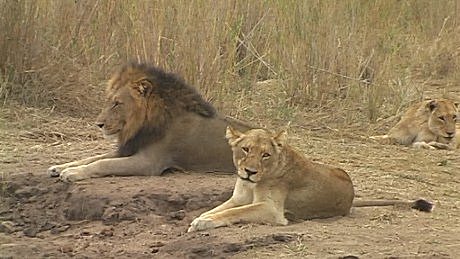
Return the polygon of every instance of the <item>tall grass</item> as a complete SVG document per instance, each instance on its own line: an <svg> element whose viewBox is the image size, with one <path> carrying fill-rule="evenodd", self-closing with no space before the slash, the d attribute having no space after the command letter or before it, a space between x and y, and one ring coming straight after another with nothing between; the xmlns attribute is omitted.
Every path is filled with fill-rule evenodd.
<svg viewBox="0 0 460 259"><path fill-rule="evenodd" d="M104 81L115 67L129 60L147 61L180 74L189 82L197 87L222 110L228 112L240 109L251 110L257 100L253 98L257 92L281 91L281 98L275 102L266 101L280 109L304 109L326 107L338 110L358 110L370 120L393 113L409 102L423 97L423 93L434 79L459 83L460 4L455 0L364 1L360 0L332 1L325 0L289 1L268 0L262 1L231 0L227 1L200 0L190 1L154 1L66 0L60 1L0 0L0 101L6 102L11 100L34 106L53 106L59 110L83 116L97 112L97 104L102 94ZM255 83L276 78L278 87L254 88ZM241 102L234 101L241 97L247 97Z"/></svg>

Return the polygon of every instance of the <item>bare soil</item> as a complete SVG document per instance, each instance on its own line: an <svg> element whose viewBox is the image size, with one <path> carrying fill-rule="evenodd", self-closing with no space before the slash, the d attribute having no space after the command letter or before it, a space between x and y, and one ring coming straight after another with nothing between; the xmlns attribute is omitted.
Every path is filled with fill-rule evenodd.
<svg viewBox="0 0 460 259"><path fill-rule="evenodd" d="M457 258L460 253L460 184L460 151L416 150L399 146L382 146L367 140L369 125L352 125L345 127L327 125L313 128L305 122L293 123L290 139L292 145L300 149L313 160L336 165L348 171L354 182L358 199L396 198L401 199L425 198L434 202L436 207L432 214L390 207L352 209L351 216L329 219L305 221L281 227L255 224L238 225L201 232L186 233L188 225L194 217L228 199L231 194L235 176L212 173L171 172L159 177L133 177L93 179L71 184L63 183L46 175L46 169L51 165L102 153L113 147L102 138L88 120L59 115L52 111L9 107L0 110L0 258L208 258L344 258L352 255L361 258ZM306 114L306 121L315 116ZM370 132L382 132L384 127Z"/></svg>

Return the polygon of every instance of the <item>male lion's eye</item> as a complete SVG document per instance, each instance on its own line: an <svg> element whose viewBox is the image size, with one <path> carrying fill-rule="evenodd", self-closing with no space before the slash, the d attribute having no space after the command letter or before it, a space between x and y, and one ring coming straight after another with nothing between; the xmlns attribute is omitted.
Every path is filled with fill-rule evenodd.
<svg viewBox="0 0 460 259"><path fill-rule="evenodd" d="M112 108L114 108L121 104L121 103L117 101L116 100L113 104Z"/></svg>
<svg viewBox="0 0 460 259"><path fill-rule="evenodd" d="M445 120L444 116L437 117L441 120L444 121Z"/></svg>
<svg viewBox="0 0 460 259"><path fill-rule="evenodd" d="M453 115L453 120L456 121L457 119L457 115Z"/></svg>
<svg viewBox="0 0 460 259"><path fill-rule="evenodd" d="M249 148L247 147L242 147L243 152L248 153L249 152Z"/></svg>
<svg viewBox="0 0 460 259"><path fill-rule="evenodd" d="M262 156L263 158L267 158L271 156L272 155L268 153L264 153Z"/></svg>

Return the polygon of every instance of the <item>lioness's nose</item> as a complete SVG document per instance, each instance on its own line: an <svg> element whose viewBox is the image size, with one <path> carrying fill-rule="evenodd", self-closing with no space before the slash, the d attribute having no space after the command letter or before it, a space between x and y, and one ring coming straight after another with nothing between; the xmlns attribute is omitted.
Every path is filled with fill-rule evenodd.
<svg viewBox="0 0 460 259"><path fill-rule="evenodd" d="M455 136L455 132L447 132L445 133L449 136L447 137L454 137Z"/></svg>
<svg viewBox="0 0 460 259"><path fill-rule="evenodd" d="M245 171L248 175L249 176L257 173L257 170L250 168L245 168Z"/></svg>
<svg viewBox="0 0 460 259"><path fill-rule="evenodd" d="M96 124L99 128L103 128L104 124L105 123L96 122Z"/></svg>

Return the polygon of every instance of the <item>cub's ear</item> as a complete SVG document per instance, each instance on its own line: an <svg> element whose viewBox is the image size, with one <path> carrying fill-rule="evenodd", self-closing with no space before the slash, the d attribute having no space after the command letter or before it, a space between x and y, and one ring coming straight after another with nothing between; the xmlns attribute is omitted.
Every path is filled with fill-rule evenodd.
<svg viewBox="0 0 460 259"><path fill-rule="evenodd" d="M286 130L283 130L279 132L272 137L272 140L275 146L282 147L284 147L287 143L287 135L288 135Z"/></svg>
<svg viewBox="0 0 460 259"><path fill-rule="evenodd" d="M153 84L146 78L139 79L141 80L136 81L133 88L138 92L140 96L144 97L148 95L147 94L151 92L153 88Z"/></svg>
<svg viewBox="0 0 460 259"><path fill-rule="evenodd" d="M429 101L426 105L426 107L430 110L428 111L433 111L434 109L438 107L438 102L436 100L433 100Z"/></svg>
<svg viewBox="0 0 460 259"><path fill-rule="evenodd" d="M228 143L232 146L236 145L239 141L243 135L244 134L235 129L230 126L227 126L226 130L226 134L225 136L228 141Z"/></svg>

